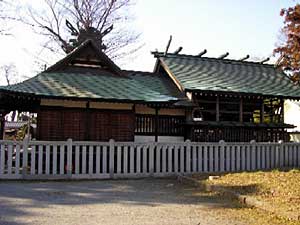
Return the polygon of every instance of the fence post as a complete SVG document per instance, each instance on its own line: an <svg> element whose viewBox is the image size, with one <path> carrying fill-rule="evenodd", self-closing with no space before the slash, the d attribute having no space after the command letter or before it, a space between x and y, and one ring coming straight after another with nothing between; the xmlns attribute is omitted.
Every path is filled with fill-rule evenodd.
<svg viewBox="0 0 300 225"><path fill-rule="evenodd" d="M186 143L186 173L190 173L191 171L191 142L190 140L186 140L185 145Z"/></svg>
<svg viewBox="0 0 300 225"><path fill-rule="evenodd" d="M149 168L150 176L154 176L154 150L156 146L156 143L153 143L151 142L149 150Z"/></svg>
<svg viewBox="0 0 300 225"><path fill-rule="evenodd" d="M27 137L23 139L23 157L22 162L23 160L22 165L22 173L23 177L26 176L27 172L28 164L28 151L29 141L29 137Z"/></svg>
<svg viewBox="0 0 300 225"><path fill-rule="evenodd" d="M276 167L282 168L283 166L283 157L282 157L284 153L284 144L283 146L284 142L281 140L279 140L279 148L276 149Z"/></svg>
<svg viewBox="0 0 300 225"><path fill-rule="evenodd" d="M115 143L113 139L110 139L109 144L109 168L110 178L113 178L114 176L114 157Z"/></svg>
<svg viewBox="0 0 300 225"><path fill-rule="evenodd" d="M220 140L219 142L220 148L220 169L219 167L220 171L220 172L224 172L225 170L224 171L225 165L224 167L225 163L224 161L225 159L225 151L224 153L225 146L225 142L224 140Z"/></svg>
<svg viewBox="0 0 300 225"><path fill-rule="evenodd" d="M72 139L68 139L67 142L67 175L71 176L72 174L72 167L73 169L72 160Z"/></svg>
<svg viewBox="0 0 300 225"><path fill-rule="evenodd" d="M251 146L251 152L250 156L251 160L251 166L250 170L257 170L257 161L256 146L256 142L255 140L251 140L250 142Z"/></svg>

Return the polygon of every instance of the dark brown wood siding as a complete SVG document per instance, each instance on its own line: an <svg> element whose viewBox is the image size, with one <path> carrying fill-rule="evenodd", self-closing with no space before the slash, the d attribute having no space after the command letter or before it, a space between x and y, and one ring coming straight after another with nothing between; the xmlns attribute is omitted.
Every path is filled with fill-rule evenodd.
<svg viewBox="0 0 300 225"><path fill-rule="evenodd" d="M38 140L48 140L52 141L65 140L69 138L80 141L86 140L95 141L108 141L109 139L113 139L117 141L133 141L134 139L135 117L133 111L109 110L95 110L77 109L55 108L41 108L38 113Z"/></svg>
<svg viewBox="0 0 300 225"><path fill-rule="evenodd" d="M61 111L53 110L40 110L38 113L38 118L37 122L38 128L38 139L43 140L47 140L51 141L58 140L63 140L63 128L62 124L63 120Z"/></svg>

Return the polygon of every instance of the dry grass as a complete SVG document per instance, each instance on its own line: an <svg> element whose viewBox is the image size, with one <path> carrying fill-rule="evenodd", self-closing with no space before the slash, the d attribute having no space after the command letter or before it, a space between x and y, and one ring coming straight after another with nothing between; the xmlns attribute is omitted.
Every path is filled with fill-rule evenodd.
<svg viewBox="0 0 300 225"><path fill-rule="evenodd" d="M280 212L287 212L300 217L300 170L293 169L288 171L280 171L276 170L268 172L251 172L235 173L222 175L219 179L211 180L206 180L207 183L212 184L219 185L229 189L240 193L250 195L269 203L273 206L275 211ZM300 222L292 223L290 224L299 224Z"/></svg>

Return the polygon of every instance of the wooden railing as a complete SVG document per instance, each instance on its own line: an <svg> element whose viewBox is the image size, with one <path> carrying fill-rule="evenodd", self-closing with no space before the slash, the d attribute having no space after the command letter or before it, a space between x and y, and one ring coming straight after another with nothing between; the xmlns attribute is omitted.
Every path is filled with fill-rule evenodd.
<svg viewBox="0 0 300 225"><path fill-rule="evenodd" d="M185 121L185 117L183 116L167 116L159 115L157 118L157 122L155 115L144 115L136 114L136 123L135 134L138 135L154 135L157 130L157 134L163 136L182 136L184 131L182 125Z"/></svg>
<svg viewBox="0 0 300 225"><path fill-rule="evenodd" d="M300 143L226 143L222 141L218 143L194 143L189 141L181 143L145 143L115 142L112 140L109 142L77 142L70 139L65 142L60 142L26 141L22 142L0 141L0 179L94 179L117 178L172 176L180 174L201 173L205 172L209 173L224 172L244 171L267 170L276 168L291 167L300 167Z"/></svg>

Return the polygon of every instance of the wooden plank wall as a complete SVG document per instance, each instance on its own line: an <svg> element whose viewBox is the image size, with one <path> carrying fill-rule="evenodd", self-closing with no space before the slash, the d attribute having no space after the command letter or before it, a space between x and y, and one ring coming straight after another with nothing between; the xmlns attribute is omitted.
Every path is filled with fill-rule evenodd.
<svg viewBox="0 0 300 225"><path fill-rule="evenodd" d="M38 140L61 141L70 138L80 141L86 140L95 141L107 141L112 138L118 141L134 141L134 135L135 119L133 111L121 110L114 111L112 110L94 110L78 109L48 108L41 108L38 114Z"/></svg>

